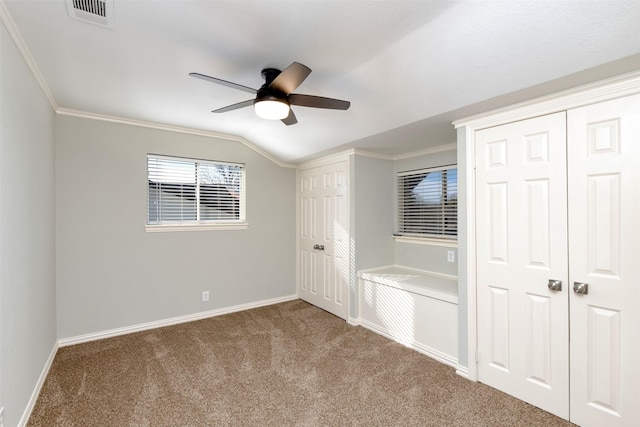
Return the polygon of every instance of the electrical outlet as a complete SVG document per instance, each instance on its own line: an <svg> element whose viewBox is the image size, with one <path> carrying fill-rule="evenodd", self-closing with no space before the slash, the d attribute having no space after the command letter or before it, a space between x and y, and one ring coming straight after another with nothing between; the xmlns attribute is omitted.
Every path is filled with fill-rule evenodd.
<svg viewBox="0 0 640 427"><path fill-rule="evenodd" d="M209 301L209 291L203 291L202 294L202 301L204 302Z"/></svg>
<svg viewBox="0 0 640 427"><path fill-rule="evenodd" d="M452 263L455 262L455 255L454 251L450 250L447 253L447 261Z"/></svg>

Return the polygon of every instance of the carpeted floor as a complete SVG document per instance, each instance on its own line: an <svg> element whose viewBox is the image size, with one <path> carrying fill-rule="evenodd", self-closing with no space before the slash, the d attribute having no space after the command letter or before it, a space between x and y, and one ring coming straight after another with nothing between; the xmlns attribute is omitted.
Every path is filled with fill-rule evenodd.
<svg viewBox="0 0 640 427"><path fill-rule="evenodd" d="M568 422L486 386L463 379L451 368L363 328L350 326L342 320L304 302L298 300L271 306L59 349L28 424L34 426L342 426L571 426Z"/></svg>

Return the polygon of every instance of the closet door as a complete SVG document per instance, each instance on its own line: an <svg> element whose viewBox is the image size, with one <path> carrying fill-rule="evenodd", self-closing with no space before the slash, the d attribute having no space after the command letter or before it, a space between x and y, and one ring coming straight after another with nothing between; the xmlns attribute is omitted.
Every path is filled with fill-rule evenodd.
<svg viewBox="0 0 640 427"><path fill-rule="evenodd" d="M348 287L350 251L348 225L348 202L347 161L300 171L299 176L299 259L299 294L302 299L346 320L348 313Z"/></svg>
<svg viewBox="0 0 640 427"><path fill-rule="evenodd" d="M569 416L568 297L566 171L566 113L550 115L476 131L477 324L478 330L478 377L480 381L564 418Z"/></svg>
<svg viewBox="0 0 640 427"><path fill-rule="evenodd" d="M584 426L637 426L640 421L640 248L640 94L568 111L568 153L569 213L571 345L571 421Z"/></svg>

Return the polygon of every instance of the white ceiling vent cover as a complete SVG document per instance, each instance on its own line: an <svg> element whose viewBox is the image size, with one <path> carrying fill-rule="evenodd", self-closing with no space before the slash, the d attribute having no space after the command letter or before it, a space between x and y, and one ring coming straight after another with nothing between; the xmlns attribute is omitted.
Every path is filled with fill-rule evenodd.
<svg viewBox="0 0 640 427"><path fill-rule="evenodd" d="M113 0L65 0L69 16L72 18L99 25L110 28L113 28Z"/></svg>

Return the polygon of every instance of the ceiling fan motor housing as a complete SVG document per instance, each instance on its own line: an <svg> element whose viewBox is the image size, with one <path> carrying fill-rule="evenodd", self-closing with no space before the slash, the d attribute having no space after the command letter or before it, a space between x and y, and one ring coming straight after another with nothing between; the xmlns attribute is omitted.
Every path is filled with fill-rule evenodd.
<svg viewBox="0 0 640 427"><path fill-rule="evenodd" d="M265 85L268 86L272 83L275 78L276 78L281 72L282 71L274 68L266 68L261 71L262 76L265 81Z"/></svg>
<svg viewBox="0 0 640 427"><path fill-rule="evenodd" d="M263 78L265 79L265 83L258 89L256 98L254 103L264 101L277 101L285 103L289 106L288 98L287 94L277 89L270 86L273 81L281 72L280 70L272 68L263 69L261 73Z"/></svg>

